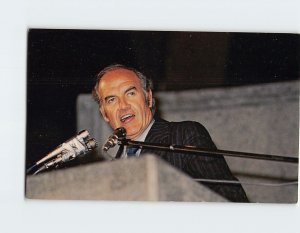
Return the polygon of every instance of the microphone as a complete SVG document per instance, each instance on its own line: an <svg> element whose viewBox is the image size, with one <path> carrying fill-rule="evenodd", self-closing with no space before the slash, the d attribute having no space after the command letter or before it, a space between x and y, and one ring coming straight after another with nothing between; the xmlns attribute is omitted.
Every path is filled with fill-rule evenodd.
<svg viewBox="0 0 300 233"><path fill-rule="evenodd" d="M126 137L126 129L122 127L115 129L112 135L111 135L103 146L102 149L103 150L106 152L111 148L115 146L117 144L118 140L118 139L122 139Z"/></svg>
<svg viewBox="0 0 300 233"><path fill-rule="evenodd" d="M90 151L97 147L97 143L95 139L94 138L90 138L89 132L86 130L82 130L75 136L60 145L41 159L35 163L32 167L27 170L27 172L31 171L33 168L55 157L57 158L53 160L49 163L45 165L48 168L50 164L51 166L62 162L66 162L74 159L79 156L87 154Z"/></svg>

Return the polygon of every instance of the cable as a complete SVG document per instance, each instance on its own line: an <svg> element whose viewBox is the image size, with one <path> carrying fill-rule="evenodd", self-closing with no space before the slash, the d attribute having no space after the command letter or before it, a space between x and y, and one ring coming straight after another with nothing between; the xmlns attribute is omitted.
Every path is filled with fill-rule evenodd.
<svg viewBox="0 0 300 233"><path fill-rule="evenodd" d="M37 167L37 165L35 164L33 165L29 168L26 170L26 174L29 174L33 169Z"/></svg>
<svg viewBox="0 0 300 233"><path fill-rule="evenodd" d="M276 187L285 186L294 185L298 185L298 181L285 182L281 183L259 183L247 182L243 182L231 180L223 180L205 179L194 179L192 180L197 181L211 183L216 183L233 184L237 184L250 185L265 186Z"/></svg>

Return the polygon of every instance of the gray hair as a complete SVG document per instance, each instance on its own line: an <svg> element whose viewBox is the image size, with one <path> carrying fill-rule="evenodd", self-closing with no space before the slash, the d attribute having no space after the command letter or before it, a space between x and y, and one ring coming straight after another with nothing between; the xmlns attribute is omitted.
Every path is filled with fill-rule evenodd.
<svg viewBox="0 0 300 233"><path fill-rule="evenodd" d="M95 101L101 106L100 96L99 96L97 91L99 86L100 81L101 79L107 72L119 69L123 69L128 70L134 72L140 81L140 83L144 93L146 103L149 103L149 98L147 93L151 90L153 90L153 84L152 80L148 78L143 74L137 70L131 67L128 67L124 65L120 64L115 64L108 66L103 69L97 74L96 78L96 82L94 87L92 91L92 94ZM154 116L155 110L155 100L152 96L152 104L151 111Z"/></svg>

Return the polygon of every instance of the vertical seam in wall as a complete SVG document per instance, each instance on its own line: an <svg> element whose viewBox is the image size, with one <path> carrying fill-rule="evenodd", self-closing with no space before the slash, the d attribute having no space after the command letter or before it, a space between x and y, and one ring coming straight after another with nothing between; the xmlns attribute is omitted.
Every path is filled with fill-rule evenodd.
<svg viewBox="0 0 300 233"><path fill-rule="evenodd" d="M158 201L159 196L158 177L157 164L157 160L152 156L147 156L146 154L146 172L147 190L148 200L151 201Z"/></svg>

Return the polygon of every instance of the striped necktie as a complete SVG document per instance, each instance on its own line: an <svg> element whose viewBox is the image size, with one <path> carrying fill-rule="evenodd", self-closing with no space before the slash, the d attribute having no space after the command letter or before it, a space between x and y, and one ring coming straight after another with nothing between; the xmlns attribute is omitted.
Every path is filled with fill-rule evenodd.
<svg viewBox="0 0 300 233"><path fill-rule="evenodd" d="M131 156L135 156L137 151L138 151L139 148L129 147L128 147L126 151L127 152L127 156L130 157Z"/></svg>

